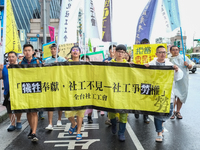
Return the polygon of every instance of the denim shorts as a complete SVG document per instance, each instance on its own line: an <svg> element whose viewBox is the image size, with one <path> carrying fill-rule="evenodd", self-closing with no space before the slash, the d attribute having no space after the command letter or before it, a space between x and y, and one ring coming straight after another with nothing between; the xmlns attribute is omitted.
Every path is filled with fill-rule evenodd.
<svg viewBox="0 0 200 150"><path fill-rule="evenodd" d="M162 116L156 115L153 117L164 122L170 118L172 116L173 112L173 103L170 103L170 113L166 116Z"/></svg>

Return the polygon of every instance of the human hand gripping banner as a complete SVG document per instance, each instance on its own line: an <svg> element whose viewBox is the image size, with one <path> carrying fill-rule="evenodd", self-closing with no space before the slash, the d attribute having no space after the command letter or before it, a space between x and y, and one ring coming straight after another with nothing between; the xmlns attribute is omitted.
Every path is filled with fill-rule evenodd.
<svg viewBox="0 0 200 150"><path fill-rule="evenodd" d="M43 111L66 110L78 110L88 108L108 111L109 112L131 113L156 114L164 115L169 113L170 105L170 99L174 74L173 68L168 66L151 66L147 68L144 66L131 64L117 63L89 62L63 62L61 63L48 64L44 65L43 64L27 65L10 65L9 70L10 95L11 103L11 108L15 113L20 112L29 112L43 110Z"/></svg>

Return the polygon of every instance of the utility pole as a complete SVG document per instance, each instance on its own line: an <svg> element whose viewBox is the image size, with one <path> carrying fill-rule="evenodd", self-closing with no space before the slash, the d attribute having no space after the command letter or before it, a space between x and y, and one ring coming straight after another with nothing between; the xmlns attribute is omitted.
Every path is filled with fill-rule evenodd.
<svg viewBox="0 0 200 150"><path fill-rule="evenodd" d="M41 22L40 24L41 28L40 32L44 33L43 34L43 44L47 43L47 34L49 34L49 31L46 29L48 29L48 25L50 25L50 4L51 0L40 0L41 6Z"/></svg>
<svg viewBox="0 0 200 150"><path fill-rule="evenodd" d="M46 0L43 0L43 44L46 44L47 39L46 36L46 30L47 32L46 28L47 30L46 17Z"/></svg>
<svg viewBox="0 0 200 150"><path fill-rule="evenodd" d="M0 21L0 60L1 62L0 63L3 64L4 64L4 56L2 46L2 44L1 35L2 37L1 32L1 21L3 17L2 18L1 12L0 10L0 18L1 16ZM2 99L2 80L0 80L0 104L1 104L3 100Z"/></svg>

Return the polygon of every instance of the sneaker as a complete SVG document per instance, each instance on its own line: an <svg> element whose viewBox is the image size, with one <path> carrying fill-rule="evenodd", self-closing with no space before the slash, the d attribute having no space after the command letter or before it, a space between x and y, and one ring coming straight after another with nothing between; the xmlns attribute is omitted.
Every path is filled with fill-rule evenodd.
<svg viewBox="0 0 200 150"><path fill-rule="evenodd" d="M135 114L135 118L138 119L139 118L139 114Z"/></svg>
<svg viewBox="0 0 200 150"><path fill-rule="evenodd" d="M92 117L90 116L88 116L88 121L89 125L91 123L93 123Z"/></svg>
<svg viewBox="0 0 200 150"><path fill-rule="evenodd" d="M11 132L15 130L17 128L15 126L11 125L7 128L8 133L9 132Z"/></svg>
<svg viewBox="0 0 200 150"><path fill-rule="evenodd" d="M31 129L29 134L28 135L28 139L31 139L32 131L32 129Z"/></svg>
<svg viewBox="0 0 200 150"><path fill-rule="evenodd" d="M50 124L44 129L49 130L51 130L52 132L53 128L51 124Z"/></svg>
<svg viewBox="0 0 200 150"><path fill-rule="evenodd" d="M38 139L35 134L31 134L31 141L34 142L38 141Z"/></svg>
<svg viewBox="0 0 200 150"><path fill-rule="evenodd" d="M111 126L113 124L109 121L111 120L109 119L105 121L105 124Z"/></svg>
<svg viewBox="0 0 200 150"><path fill-rule="evenodd" d="M148 115L143 115L143 117L144 123L149 124L150 122L149 117L148 119Z"/></svg>
<svg viewBox="0 0 200 150"><path fill-rule="evenodd" d="M62 124L61 120L59 120L58 119L57 124L58 127L62 126Z"/></svg>
<svg viewBox="0 0 200 150"><path fill-rule="evenodd" d="M124 142L125 141L125 137L124 134L122 134L118 135L118 137L119 141Z"/></svg>
<svg viewBox="0 0 200 150"><path fill-rule="evenodd" d="M16 128L17 130L21 130L22 129L22 125L21 122L17 122L16 124Z"/></svg>

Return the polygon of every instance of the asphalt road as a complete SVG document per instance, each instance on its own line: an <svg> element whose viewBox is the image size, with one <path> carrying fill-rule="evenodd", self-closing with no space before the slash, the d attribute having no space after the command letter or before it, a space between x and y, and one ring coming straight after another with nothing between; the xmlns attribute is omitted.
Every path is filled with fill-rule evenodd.
<svg viewBox="0 0 200 150"><path fill-rule="evenodd" d="M111 133L111 128L104 123L107 118L106 115L102 116L95 110L93 114L93 124L87 124L87 117L84 118L84 123L82 128L83 140L81 141L76 141L75 136L70 136L67 132L70 125L69 121L65 118L63 113L62 119L63 127L55 127L53 131L49 132L44 129L48 124L47 113L45 113L45 120L39 120L37 132L38 139L40 140L36 143L32 143L27 137L30 129L27 122L25 113L22 117L23 129L19 132L16 131L8 133L6 129L9 124L9 120L4 121L0 126L0 150L6 149L7 150L59 150L74 149L78 150L82 149L97 150L161 150L200 150L200 144L199 139L200 139L199 116L200 86L200 69L198 68L197 72L193 74L190 74L189 93L188 98L186 102L183 106L181 112L183 119L181 120L176 119L172 120L168 120L165 125L164 139L162 143L155 143L156 134L152 115L150 118L150 124L143 123L143 119L141 114L139 119L135 119L134 114L129 114L126 132L125 131L126 141L124 142L119 142L117 136ZM55 126L57 119L57 112L55 112L54 117L53 123Z"/></svg>

